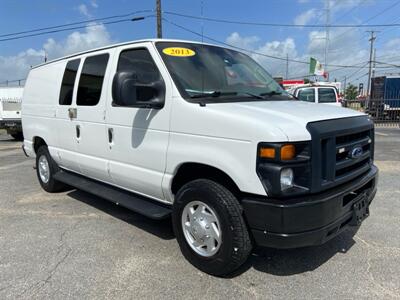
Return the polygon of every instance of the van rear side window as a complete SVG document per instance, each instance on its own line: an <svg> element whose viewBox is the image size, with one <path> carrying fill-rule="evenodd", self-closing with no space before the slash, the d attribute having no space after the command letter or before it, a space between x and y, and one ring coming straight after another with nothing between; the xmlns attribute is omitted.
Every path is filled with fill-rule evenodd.
<svg viewBox="0 0 400 300"><path fill-rule="evenodd" d="M93 106L97 105L100 99L104 77L109 57L109 53L90 57L86 58L82 69L78 87L77 101L77 105L84 106Z"/></svg>
<svg viewBox="0 0 400 300"><path fill-rule="evenodd" d="M80 59L74 59L76 60L72 60L67 63L63 77L62 82L59 99L59 104L62 105L71 105L72 101L73 91L75 81L80 62Z"/></svg>
<svg viewBox="0 0 400 300"><path fill-rule="evenodd" d="M319 88L318 90L319 98L319 102L322 103L329 103L336 102L336 96L335 92L333 88Z"/></svg>

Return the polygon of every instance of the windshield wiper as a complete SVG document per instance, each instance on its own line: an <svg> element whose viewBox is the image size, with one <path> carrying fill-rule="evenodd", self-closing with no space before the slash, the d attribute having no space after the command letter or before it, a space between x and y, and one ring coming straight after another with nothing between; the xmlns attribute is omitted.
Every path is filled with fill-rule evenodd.
<svg viewBox="0 0 400 300"><path fill-rule="evenodd" d="M260 99L265 99L261 96L263 95L258 95L248 92L238 92L241 94L247 95L253 98Z"/></svg>
<svg viewBox="0 0 400 300"><path fill-rule="evenodd" d="M221 91L212 91L214 92L201 93L194 95L193 95L189 98L197 98L216 97L231 95L233 96L236 95L241 94L249 96L253 98L260 99L265 99L260 95L255 94L248 92L244 92L238 91L240 92L232 91L223 92Z"/></svg>
<svg viewBox="0 0 400 300"><path fill-rule="evenodd" d="M282 92L272 91L269 92L261 93L260 96L271 96L278 95L282 95Z"/></svg>
<svg viewBox="0 0 400 300"><path fill-rule="evenodd" d="M193 98L198 98L217 97L229 95L235 95L238 93L236 92L227 92L217 91L218 90L210 92L205 93L201 93L194 95L190 96L190 98L195 99Z"/></svg>

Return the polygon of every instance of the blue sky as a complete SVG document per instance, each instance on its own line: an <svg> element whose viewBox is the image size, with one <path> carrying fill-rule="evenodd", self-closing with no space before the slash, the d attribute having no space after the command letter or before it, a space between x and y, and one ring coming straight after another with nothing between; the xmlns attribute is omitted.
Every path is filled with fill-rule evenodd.
<svg viewBox="0 0 400 300"><path fill-rule="evenodd" d="M29 66L41 62L44 50L51 59L74 52L111 43L144 38L155 37L155 19L150 17L142 21L100 26L33 37L17 40L0 42L0 82L26 76ZM15 32L121 14L141 10L153 9L156 1L102 0L60 0L56 1L46 0L27 1L17 0L1 0L0 23L0 35ZM221 0L217 1L205 0L163 0L163 10L200 16L203 1L203 15L209 17L245 21L296 24L324 24L325 20L324 0L271 0L233 1ZM204 22L203 30L205 35L241 47L266 54L285 57L287 53L291 59L307 61L311 55L322 61L325 44L323 29L277 28ZM400 23L400 0L330 0L331 12L331 20L333 24L362 24L369 20L366 24L389 23ZM332 64L349 65L368 61L368 28L360 29L332 29L328 62ZM376 44L378 58L382 61L400 64L400 27L380 30ZM200 38L164 22L163 31L165 38L199 39ZM273 75L284 75L286 63L254 55ZM170 15L164 15L167 19L200 33L203 22ZM307 65L290 63L290 78L307 74ZM332 71L331 78L342 79L344 75L350 75L356 72L358 68L335 71L334 67L327 67ZM355 81L363 81L366 69L362 68L351 79ZM390 72L400 72L398 69L379 69L382 74ZM148 15L148 12L137 15Z"/></svg>

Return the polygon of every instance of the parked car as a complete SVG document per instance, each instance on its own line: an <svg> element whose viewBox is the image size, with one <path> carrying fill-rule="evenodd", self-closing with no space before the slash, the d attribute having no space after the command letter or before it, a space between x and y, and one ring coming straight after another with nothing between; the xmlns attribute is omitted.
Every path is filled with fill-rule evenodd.
<svg viewBox="0 0 400 300"><path fill-rule="evenodd" d="M172 217L173 228L183 255L200 270L218 276L229 274L245 262L254 245L279 248L291 248L318 245L330 240L352 225L358 226L369 213L369 205L376 193L377 169L373 164L374 142L373 122L365 114L333 106L317 106L295 99L284 91L263 68L247 55L231 49L195 42L156 39L125 43L75 54L32 68L26 82L22 108L22 120L25 138L23 148L27 155L36 157L37 178L45 191L56 192L68 185L87 191L155 219Z"/></svg>
<svg viewBox="0 0 400 300"><path fill-rule="evenodd" d="M0 129L3 129L7 131L7 134L11 135L14 139L21 140L23 139L21 120L21 103L23 91L23 87L0 87Z"/></svg>
<svg viewBox="0 0 400 300"><path fill-rule="evenodd" d="M298 87L293 90L292 94L300 100L303 101L315 103L320 103L334 105L338 106L342 106L339 95L338 91L335 86L323 85L303 85L305 86Z"/></svg>

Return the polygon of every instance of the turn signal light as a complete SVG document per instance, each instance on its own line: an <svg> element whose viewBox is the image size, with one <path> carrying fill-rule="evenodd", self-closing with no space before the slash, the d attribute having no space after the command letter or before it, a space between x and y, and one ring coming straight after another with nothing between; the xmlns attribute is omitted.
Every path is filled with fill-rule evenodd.
<svg viewBox="0 0 400 300"><path fill-rule="evenodd" d="M274 159L275 157L275 148L269 147L261 147L260 150L259 156L262 158L267 158Z"/></svg>
<svg viewBox="0 0 400 300"><path fill-rule="evenodd" d="M295 158L295 147L296 146L288 144L290 145L285 145L281 147L280 154L281 160L291 160Z"/></svg>

